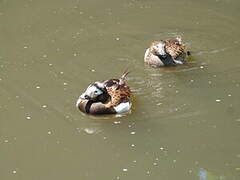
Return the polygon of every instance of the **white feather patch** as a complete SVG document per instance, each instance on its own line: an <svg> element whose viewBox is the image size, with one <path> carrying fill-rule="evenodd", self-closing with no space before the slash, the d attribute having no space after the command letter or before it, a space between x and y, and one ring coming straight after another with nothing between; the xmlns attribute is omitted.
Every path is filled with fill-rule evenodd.
<svg viewBox="0 0 240 180"><path fill-rule="evenodd" d="M115 107L114 108L117 113L123 113L129 111L131 107L131 104L128 102L124 103L122 103Z"/></svg>

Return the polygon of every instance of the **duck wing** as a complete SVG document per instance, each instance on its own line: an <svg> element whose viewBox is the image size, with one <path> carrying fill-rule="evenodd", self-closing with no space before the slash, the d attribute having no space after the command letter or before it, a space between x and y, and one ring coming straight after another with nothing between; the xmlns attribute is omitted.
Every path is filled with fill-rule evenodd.
<svg viewBox="0 0 240 180"><path fill-rule="evenodd" d="M182 41L181 37L178 37L176 38L163 41L165 42L165 48L167 52L168 53L174 58L176 58L181 55L186 54L186 47L183 43L182 45Z"/></svg>

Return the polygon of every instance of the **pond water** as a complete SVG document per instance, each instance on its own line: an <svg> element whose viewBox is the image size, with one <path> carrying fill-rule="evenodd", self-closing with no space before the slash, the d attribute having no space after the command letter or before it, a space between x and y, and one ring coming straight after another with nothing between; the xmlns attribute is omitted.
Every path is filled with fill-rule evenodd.
<svg viewBox="0 0 240 180"><path fill-rule="evenodd" d="M89 180L134 180L158 179L173 180L240 180L240 175L240 68L239 59L240 15L239 11L240 0L204 0L200 1L188 0L124 0L120 1L102 0L60 0L44 1L30 0L14 1L0 0L0 91L1 95L0 108L0 180L20 179L25 180L41 179L48 180L82 179ZM75 108L75 102L82 91L92 82L120 76L126 68L131 69L127 83L133 89L133 112L121 117L111 116L92 117L82 114ZM144 51L152 40L171 38L180 34L191 50L193 56L187 65L173 68L153 69L143 64Z"/></svg>

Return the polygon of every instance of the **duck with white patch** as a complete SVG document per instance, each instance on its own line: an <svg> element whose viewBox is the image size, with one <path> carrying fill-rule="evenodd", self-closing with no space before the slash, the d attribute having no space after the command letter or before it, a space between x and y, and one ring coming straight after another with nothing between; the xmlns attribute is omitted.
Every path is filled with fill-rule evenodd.
<svg viewBox="0 0 240 180"><path fill-rule="evenodd" d="M77 108L82 112L89 114L97 115L100 114L113 114L122 113L130 111L131 107L130 97L131 93L129 86L127 86L125 81L127 76L129 72L124 72L120 79L113 79L102 81L98 81L94 83L89 85L85 92L79 97L76 103Z"/></svg>
<svg viewBox="0 0 240 180"><path fill-rule="evenodd" d="M186 45L182 43L182 39L179 35L175 38L167 40L153 41L150 46L146 51L144 57L144 62L149 65L153 67L172 66L181 65L186 63L186 57L190 55L190 53L187 49Z"/></svg>

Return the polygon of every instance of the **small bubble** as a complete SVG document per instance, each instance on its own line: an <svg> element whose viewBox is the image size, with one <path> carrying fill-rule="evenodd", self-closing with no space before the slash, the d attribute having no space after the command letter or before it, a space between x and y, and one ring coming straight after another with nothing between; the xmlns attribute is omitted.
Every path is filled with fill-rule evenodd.
<svg viewBox="0 0 240 180"><path fill-rule="evenodd" d="M12 173L15 174L18 172L15 170L13 170Z"/></svg>
<svg viewBox="0 0 240 180"><path fill-rule="evenodd" d="M133 131L129 134L134 135L137 133Z"/></svg>
<svg viewBox="0 0 240 180"><path fill-rule="evenodd" d="M36 86L36 89L40 89L40 86Z"/></svg>
<svg viewBox="0 0 240 180"><path fill-rule="evenodd" d="M95 70L93 69L90 71L95 72Z"/></svg>
<svg viewBox="0 0 240 180"><path fill-rule="evenodd" d="M10 141L8 140L4 140L5 143L8 143Z"/></svg>
<svg viewBox="0 0 240 180"><path fill-rule="evenodd" d="M75 53L72 55L76 57L77 55L77 53Z"/></svg>
<svg viewBox="0 0 240 180"><path fill-rule="evenodd" d="M47 54L44 54L43 57L46 58L47 58Z"/></svg>
<svg viewBox="0 0 240 180"><path fill-rule="evenodd" d="M27 116L26 119L30 120L31 118L31 116Z"/></svg>
<svg viewBox="0 0 240 180"><path fill-rule="evenodd" d="M43 108L46 108L48 106L46 105L42 105Z"/></svg>
<svg viewBox="0 0 240 180"><path fill-rule="evenodd" d="M230 97L233 95L229 94L227 95Z"/></svg>
<svg viewBox="0 0 240 180"><path fill-rule="evenodd" d="M126 172L129 170L126 168L124 168L123 171Z"/></svg>
<svg viewBox="0 0 240 180"><path fill-rule="evenodd" d="M68 84L65 82L62 84L66 86Z"/></svg>
<svg viewBox="0 0 240 180"><path fill-rule="evenodd" d="M50 131L46 132L50 135L53 133Z"/></svg>
<svg viewBox="0 0 240 180"><path fill-rule="evenodd" d="M60 74L64 74L65 73L61 71Z"/></svg>
<svg viewBox="0 0 240 180"><path fill-rule="evenodd" d="M159 165L155 162L152 164L155 166Z"/></svg>
<svg viewBox="0 0 240 180"><path fill-rule="evenodd" d="M203 67L205 66L200 66L201 69L205 68Z"/></svg>
<svg viewBox="0 0 240 180"><path fill-rule="evenodd" d="M115 39L118 41L121 39L118 37Z"/></svg>
<svg viewBox="0 0 240 180"><path fill-rule="evenodd" d="M50 66L54 65L50 63L49 66Z"/></svg>
<svg viewBox="0 0 240 180"><path fill-rule="evenodd" d="M193 78L191 81L190 79L190 82L194 82Z"/></svg>
<svg viewBox="0 0 240 180"><path fill-rule="evenodd" d="M135 147L135 144L131 144L131 147Z"/></svg>
<svg viewBox="0 0 240 180"><path fill-rule="evenodd" d="M221 102L221 100L220 99L216 99L216 102Z"/></svg>
<svg viewBox="0 0 240 180"><path fill-rule="evenodd" d="M176 163L176 160L173 160L173 163Z"/></svg>

